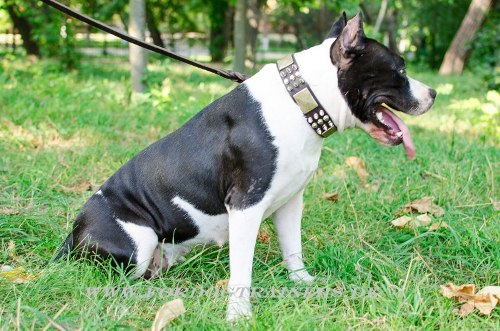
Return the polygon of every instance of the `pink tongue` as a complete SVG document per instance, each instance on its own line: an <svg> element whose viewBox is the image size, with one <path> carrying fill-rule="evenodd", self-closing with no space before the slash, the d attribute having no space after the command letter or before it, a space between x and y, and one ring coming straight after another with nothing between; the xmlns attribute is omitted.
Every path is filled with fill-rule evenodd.
<svg viewBox="0 0 500 331"><path fill-rule="evenodd" d="M392 128L398 131L398 129L402 132L403 144L407 155L409 159L413 159L416 155L415 150L410 134L409 130L402 120L393 113L385 108L381 108L380 110L384 116L384 120L392 126L396 126Z"/></svg>

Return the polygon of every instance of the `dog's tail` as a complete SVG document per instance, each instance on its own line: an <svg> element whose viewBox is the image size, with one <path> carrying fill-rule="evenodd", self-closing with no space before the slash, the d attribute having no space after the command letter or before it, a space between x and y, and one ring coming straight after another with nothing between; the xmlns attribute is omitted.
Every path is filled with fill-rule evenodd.
<svg viewBox="0 0 500 331"><path fill-rule="evenodd" d="M54 255L51 259L50 262L52 262L56 261L65 256L69 254L73 248L73 233L71 232L67 237L63 244L60 246Z"/></svg>

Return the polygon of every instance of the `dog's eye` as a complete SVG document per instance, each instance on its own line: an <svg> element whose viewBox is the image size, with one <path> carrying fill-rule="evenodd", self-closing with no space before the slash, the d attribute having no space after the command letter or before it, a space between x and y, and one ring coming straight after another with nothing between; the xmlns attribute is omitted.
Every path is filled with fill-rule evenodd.
<svg viewBox="0 0 500 331"><path fill-rule="evenodd" d="M399 73L402 75L406 75L406 71L405 68L403 68L399 70Z"/></svg>

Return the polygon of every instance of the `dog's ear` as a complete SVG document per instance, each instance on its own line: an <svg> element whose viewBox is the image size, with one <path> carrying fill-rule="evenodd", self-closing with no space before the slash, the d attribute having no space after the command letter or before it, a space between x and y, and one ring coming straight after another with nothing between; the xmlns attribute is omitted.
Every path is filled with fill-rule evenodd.
<svg viewBox="0 0 500 331"><path fill-rule="evenodd" d="M360 11L356 16L349 20L339 36L341 49L342 54L346 57L350 57L363 49L365 45L365 35L363 29L362 15Z"/></svg>
<svg viewBox="0 0 500 331"><path fill-rule="evenodd" d="M347 19L346 14L347 13L343 12L339 19L333 24L327 37L327 39L330 38L337 38L340 34L346 25L347 23Z"/></svg>

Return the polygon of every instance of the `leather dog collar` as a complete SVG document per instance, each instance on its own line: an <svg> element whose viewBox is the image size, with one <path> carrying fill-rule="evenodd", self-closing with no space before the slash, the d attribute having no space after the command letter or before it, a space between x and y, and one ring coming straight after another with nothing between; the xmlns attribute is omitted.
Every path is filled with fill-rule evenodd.
<svg viewBox="0 0 500 331"><path fill-rule="evenodd" d="M293 55L289 55L277 62L277 67L281 78L289 94L302 111L307 122L318 135L325 138L334 133L337 129L332 120L331 117L322 106L316 97L308 84L303 78Z"/></svg>

